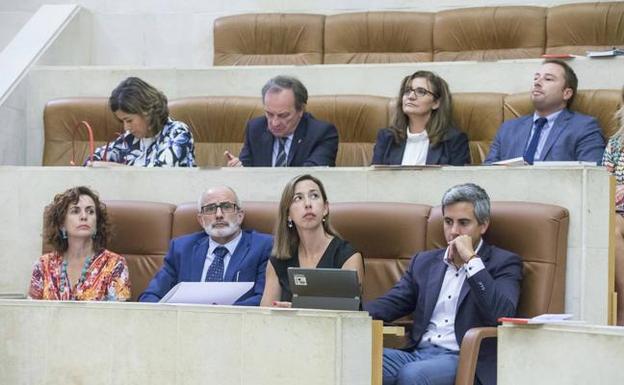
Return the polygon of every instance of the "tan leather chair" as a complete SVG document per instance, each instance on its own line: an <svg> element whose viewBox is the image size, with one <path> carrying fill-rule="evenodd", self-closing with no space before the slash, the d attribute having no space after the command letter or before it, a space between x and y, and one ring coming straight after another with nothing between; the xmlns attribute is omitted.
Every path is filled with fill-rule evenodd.
<svg viewBox="0 0 624 385"><path fill-rule="evenodd" d="M531 317L546 313L562 313L564 309L565 283L565 270L567 250L567 238L569 223L569 214L567 210L558 206L537 203L515 202L492 202L490 226L484 237L488 243L514 252L522 257L524 268L520 299L518 307L518 317ZM485 327L468 330L461 343L460 359L455 385L473 385L479 348L483 339L496 337L496 327ZM443 233L443 221L441 207L432 209L427 228L427 249L445 247L446 243ZM482 343L494 343L491 339Z"/></svg>
<svg viewBox="0 0 624 385"><path fill-rule="evenodd" d="M433 21L433 14L420 12L365 12L361 13L348 13L326 16L325 25L324 64L416 62L432 61L433 57L432 39Z"/></svg>
<svg viewBox="0 0 624 385"><path fill-rule="evenodd" d="M502 109L504 94L496 93L457 93L452 95L453 99L453 118L458 128L468 134L471 160L471 165L477 165L481 164L487 155L490 146L494 138L499 127L503 121L503 109Z"/></svg>
<svg viewBox="0 0 624 385"><path fill-rule="evenodd" d="M69 166L72 156L72 139L76 126L83 120L87 121L92 127L94 132L95 147L103 145L116 138L119 132L123 131L123 125L110 110L108 103L108 98L100 97L77 97L75 98L65 98L52 100L47 103L44 110L44 142L43 165L52 165ZM76 164L81 165L89 153L87 132L83 127L75 131L74 152Z"/></svg>
<svg viewBox="0 0 624 385"><path fill-rule="evenodd" d="M341 236L348 241L363 255L365 262L365 278L363 290L363 300L368 301L376 298L388 291L403 275L412 256L425 249L425 238L426 224L430 207L426 205L401 203L357 202L359 203L337 203L331 204L330 209L332 223Z"/></svg>
<svg viewBox="0 0 624 385"><path fill-rule="evenodd" d="M505 7L483 7L449 10L436 13L433 32L434 61L479 60L492 60L540 57L544 52L546 38L545 33L545 8L537 7L509 6Z"/></svg>
<svg viewBox="0 0 624 385"><path fill-rule="evenodd" d="M158 270L169 247L169 241L171 237L171 226L175 205L164 203L132 201L105 201L110 221L114 226L109 249L125 257L128 265L132 290L131 301L136 301L153 277L154 273Z"/></svg>
<svg viewBox="0 0 624 385"><path fill-rule="evenodd" d="M307 110L313 114L316 118L333 123L337 128L339 135L339 146L336 163L338 167L361 166L368 166L372 159L373 149L378 129L387 126L388 119L387 98L375 96L359 95L339 95L335 96L314 96L309 98Z"/></svg>
<svg viewBox="0 0 624 385"><path fill-rule="evenodd" d="M216 19L214 23L214 65L248 65L321 64L323 59L323 41L324 15L304 14L267 14L248 14L223 17Z"/></svg>
<svg viewBox="0 0 624 385"><path fill-rule="evenodd" d="M194 136L196 162L199 166L220 167L226 164L223 153L226 149L235 154L239 154L242 147L245 126L249 119L264 114L260 97L212 96L187 98L170 101L169 106L172 117L188 124ZM394 112L394 102L392 98L362 95L310 96L307 108L315 117L334 123L339 131L340 142L337 158L337 166L368 166L372 158L372 152L378 130L389 126ZM71 138L73 127L83 119L91 123L95 132L96 145L102 145L116 137L122 126L108 109L106 98L67 98L48 101L44 113L44 127L45 137L43 166L68 165L72 155ZM458 127L469 136L472 164L480 164L489 150L490 145L502 121L534 112L528 93L508 95L493 93L453 93L454 105L453 117ZM618 128L612 118L620 103L620 90L580 90L571 109L590 115L596 116L607 138ZM82 129L76 136L76 159L79 164L87 157L86 133Z"/></svg>
<svg viewBox="0 0 624 385"><path fill-rule="evenodd" d="M546 53L553 54L570 54L585 55L587 50L607 50L624 45L624 2L593 2L591 3L568 4L552 7L547 10L546 34L547 36Z"/></svg>
<svg viewBox="0 0 624 385"><path fill-rule="evenodd" d="M227 165L223 151L228 150L234 155L239 155L244 139L244 132L247 122L252 118L263 114L262 100L258 97L215 97L192 97L173 100L169 102L170 113L173 118L187 123L193 135L195 148L196 164L202 166L222 167Z"/></svg>

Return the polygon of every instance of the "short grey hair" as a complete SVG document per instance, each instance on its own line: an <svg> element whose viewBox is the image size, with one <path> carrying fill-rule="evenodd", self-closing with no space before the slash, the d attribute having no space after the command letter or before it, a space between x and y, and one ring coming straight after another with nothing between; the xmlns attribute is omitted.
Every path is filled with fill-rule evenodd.
<svg viewBox="0 0 624 385"><path fill-rule="evenodd" d="M490 200L486 191L478 185L471 183L467 183L454 186L447 190L442 197L442 211L444 215L444 207L461 202L468 202L473 204L474 208L474 214L479 224L482 225L490 221Z"/></svg>
<svg viewBox="0 0 624 385"><path fill-rule="evenodd" d="M228 190L231 191L235 199L235 204L239 207L237 208L241 209L241 203L236 193L233 188L230 187L225 185L221 185L223 186L216 186L209 188L200 194L200 195L197 201L197 207L198 213L201 212L203 200L204 195L205 195L213 190L223 188Z"/></svg>
<svg viewBox="0 0 624 385"><path fill-rule="evenodd" d="M307 103L308 97L308 91L301 81L294 77L281 75L272 78L263 86L261 91L263 104L267 93L278 93L286 89L292 90L295 98L295 107L297 111L301 111Z"/></svg>

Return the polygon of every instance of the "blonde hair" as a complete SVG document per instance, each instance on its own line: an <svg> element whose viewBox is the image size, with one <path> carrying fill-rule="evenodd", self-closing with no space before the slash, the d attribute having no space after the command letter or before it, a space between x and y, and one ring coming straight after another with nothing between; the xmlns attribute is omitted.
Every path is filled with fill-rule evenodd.
<svg viewBox="0 0 624 385"><path fill-rule="evenodd" d="M302 181L310 180L318 185L321 194L324 202L328 203L326 191L321 181L317 178L308 174L304 174L295 177L287 183L283 191L279 205L278 217L274 230L274 239L272 255L278 259L286 260L291 258L297 251L300 239L296 227L288 227L289 210L293 200L296 184ZM335 236L339 235L332 226L330 220L329 210L322 223L325 233Z"/></svg>

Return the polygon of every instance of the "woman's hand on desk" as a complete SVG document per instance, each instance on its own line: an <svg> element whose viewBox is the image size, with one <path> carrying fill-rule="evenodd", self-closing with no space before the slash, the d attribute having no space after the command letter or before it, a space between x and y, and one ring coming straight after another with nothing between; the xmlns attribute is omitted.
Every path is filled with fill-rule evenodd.
<svg viewBox="0 0 624 385"><path fill-rule="evenodd" d="M292 308L292 302L284 301L273 301L272 304L273 307L288 308Z"/></svg>

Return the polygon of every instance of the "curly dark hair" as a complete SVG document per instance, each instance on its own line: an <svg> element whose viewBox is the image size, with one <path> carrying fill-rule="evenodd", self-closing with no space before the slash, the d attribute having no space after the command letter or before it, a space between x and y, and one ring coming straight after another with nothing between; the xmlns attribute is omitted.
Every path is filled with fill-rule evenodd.
<svg viewBox="0 0 624 385"><path fill-rule="evenodd" d="M57 252L63 252L67 250L68 246L68 240L63 238L61 231L70 205L78 203L80 196L86 195L94 200L96 212L96 232L93 242L95 252L105 248L109 238L109 233L110 227L105 205L99 199L97 193L84 186L77 186L69 189L62 193L56 195L51 204L45 207L44 218L44 237L53 247Z"/></svg>

